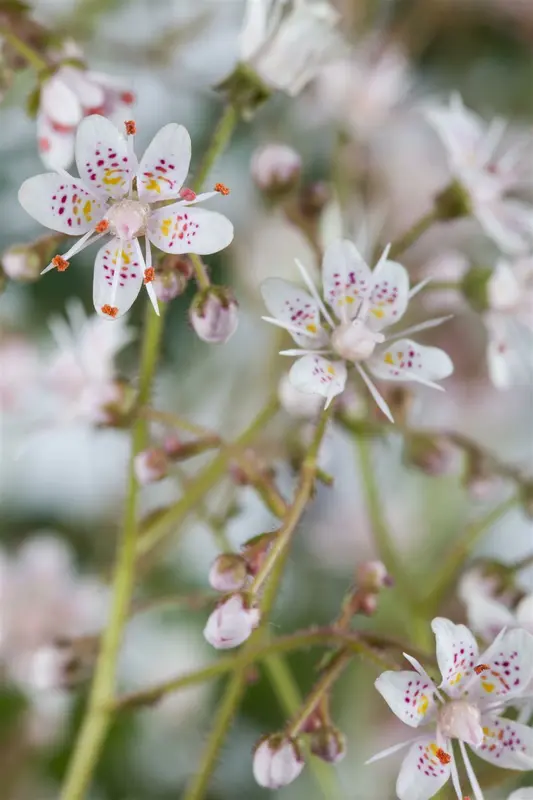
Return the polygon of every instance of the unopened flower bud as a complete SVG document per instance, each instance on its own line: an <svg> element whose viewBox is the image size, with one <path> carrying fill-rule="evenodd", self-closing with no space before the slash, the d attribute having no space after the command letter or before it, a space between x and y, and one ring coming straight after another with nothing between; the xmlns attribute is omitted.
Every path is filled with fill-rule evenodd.
<svg viewBox="0 0 533 800"><path fill-rule="evenodd" d="M464 275L461 286L463 294L470 305L475 311L482 313L486 311L491 307L490 296L490 286L494 271L491 267L474 266L474 265Z"/></svg>
<svg viewBox="0 0 533 800"><path fill-rule="evenodd" d="M310 748L312 753L316 756L329 763L338 763L346 756L346 738L342 732L333 726L328 727L322 727L312 733L310 737Z"/></svg>
<svg viewBox="0 0 533 800"><path fill-rule="evenodd" d="M187 280L181 273L176 270L157 270L153 284L156 295L159 301L167 303L184 293L187 286Z"/></svg>
<svg viewBox="0 0 533 800"><path fill-rule="evenodd" d="M302 163L300 155L290 146L277 143L271 143L258 148L253 154L251 162L251 171L252 177L259 189L271 196L278 196L288 193L297 183L300 176Z"/></svg>
<svg viewBox="0 0 533 800"><path fill-rule="evenodd" d="M296 742L292 739L278 734L269 737L260 742L255 750L253 760L253 772L255 780L260 786L271 789L278 789L291 783L300 775L304 766L304 761Z"/></svg>
<svg viewBox="0 0 533 800"><path fill-rule="evenodd" d="M142 451L135 456L134 463L135 474L138 481L141 485L147 485L159 481L167 475L169 464L167 456L163 449L154 447Z"/></svg>
<svg viewBox="0 0 533 800"><path fill-rule="evenodd" d="M277 532L270 532L261 534L254 537L244 543L241 548L241 553L247 564L248 572L252 576L256 575L270 549L273 542L277 536Z"/></svg>
<svg viewBox="0 0 533 800"><path fill-rule="evenodd" d="M189 318L194 329L199 338L208 343L226 343L236 331L238 324L238 305L231 291L224 287L211 286L207 289L197 293L191 304L189 311Z"/></svg>
<svg viewBox="0 0 533 800"><path fill-rule="evenodd" d="M369 592L378 593L382 588L389 587L394 583L385 566L381 561L374 560L364 562L357 567L357 582L359 589Z"/></svg>
<svg viewBox="0 0 533 800"><path fill-rule="evenodd" d="M222 592L230 592L239 590L243 587L247 577L248 572L245 559L241 555L230 553L225 553L218 556L214 561L210 569L209 576L209 584L216 590Z"/></svg>
<svg viewBox="0 0 533 800"><path fill-rule="evenodd" d="M238 646L247 640L260 621L260 614L258 609L249 603L248 599L241 593L231 595L219 603L208 619L204 631L204 636L211 645L218 649L229 649Z"/></svg>
<svg viewBox="0 0 533 800"><path fill-rule="evenodd" d="M405 438L403 457L406 464L417 468L426 474L432 476L438 476L448 474L453 466L455 450L447 438L443 436L433 436L422 434L413 434Z"/></svg>
<svg viewBox="0 0 533 800"><path fill-rule="evenodd" d="M41 269L41 261L38 255L32 247L21 244L22 245L14 245L6 250L2 256L1 262L3 270L7 277L15 281L28 282L35 281L39 276Z"/></svg>
<svg viewBox="0 0 533 800"><path fill-rule="evenodd" d="M458 218L468 216L472 213L472 205L470 197L465 187L458 181L453 181L450 185L437 195L435 199L435 208L439 219L444 221Z"/></svg>
<svg viewBox="0 0 533 800"><path fill-rule="evenodd" d="M320 215L331 198L331 192L327 182L317 182L312 184L305 186L300 196L300 210L304 217L314 219Z"/></svg>

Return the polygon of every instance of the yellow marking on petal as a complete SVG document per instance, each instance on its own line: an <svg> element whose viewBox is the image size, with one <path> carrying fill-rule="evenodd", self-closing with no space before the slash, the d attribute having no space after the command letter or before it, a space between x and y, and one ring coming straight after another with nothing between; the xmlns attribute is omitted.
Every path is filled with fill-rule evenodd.
<svg viewBox="0 0 533 800"><path fill-rule="evenodd" d="M312 333L316 333L317 331L317 326L313 324L309 324L306 326L306 330Z"/></svg>
<svg viewBox="0 0 533 800"><path fill-rule="evenodd" d="M331 375L335 375L335 371L332 365L329 365L327 368L327 372Z"/></svg>
<svg viewBox="0 0 533 800"><path fill-rule="evenodd" d="M387 352L385 355L384 359L385 363L389 364L390 365L394 365L394 360L391 352Z"/></svg>
<svg viewBox="0 0 533 800"><path fill-rule="evenodd" d="M161 193L161 185L159 180L157 179L152 177L147 183L145 188L149 191L155 191L159 193Z"/></svg>
<svg viewBox="0 0 533 800"><path fill-rule="evenodd" d="M459 672L454 677L450 679L450 685L454 686L458 684L461 680L463 676L463 674Z"/></svg>
<svg viewBox="0 0 533 800"><path fill-rule="evenodd" d="M79 209L78 205L74 205L73 208L73 213L76 217L78 214Z"/></svg>
<svg viewBox="0 0 533 800"><path fill-rule="evenodd" d="M398 357L400 360L403 359L404 355L404 353L402 352L398 352Z"/></svg>
<svg viewBox="0 0 533 800"><path fill-rule="evenodd" d="M350 296L346 296L346 298L345 299L347 304L353 304L354 300L354 298Z"/></svg>
<svg viewBox="0 0 533 800"><path fill-rule="evenodd" d="M485 691L490 694L494 691L495 687L496 686L492 683L484 682L482 680L482 686Z"/></svg>
<svg viewBox="0 0 533 800"><path fill-rule="evenodd" d="M91 222L92 220L92 202L91 200L87 200L84 205L82 209L83 214L87 222Z"/></svg>
<svg viewBox="0 0 533 800"><path fill-rule="evenodd" d="M372 310L371 308L371 313L376 317L380 319L384 317L384 311L380 308L373 308Z"/></svg>
<svg viewBox="0 0 533 800"><path fill-rule="evenodd" d="M125 181L121 173L117 169L109 168L105 170L104 175L102 182L107 185L124 185Z"/></svg>
<svg viewBox="0 0 533 800"><path fill-rule="evenodd" d="M168 218L161 221L161 231L164 236L169 236L172 224L172 218Z"/></svg>
<svg viewBox="0 0 533 800"><path fill-rule="evenodd" d="M429 700L427 696L428 695L422 695L419 701L418 705L417 710L420 715L425 715L428 709L429 705Z"/></svg>

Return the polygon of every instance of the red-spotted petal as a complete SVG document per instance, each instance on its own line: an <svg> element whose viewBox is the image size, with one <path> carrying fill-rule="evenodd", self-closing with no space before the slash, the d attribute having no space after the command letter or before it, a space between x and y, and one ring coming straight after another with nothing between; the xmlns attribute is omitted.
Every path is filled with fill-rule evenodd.
<svg viewBox="0 0 533 800"><path fill-rule="evenodd" d="M118 199L124 196L129 190L131 181L136 165L134 157L129 151L127 142L114 125L104 117L97 115L92 115L83 119L78 128L75 149L77 167L80 175L87 186L97 193Z"/></svg>
<svg viewBox="0 0 533 800"><path fill-rule="evenodd" d="M471 631L464 625L458 625L445 618L435 618L432 623L432 629L436 638L437 659L442 678L440 686L450 697L458 697L462 696L471 677L475 675L474 668L478 663L479 657L478 645Z"/></svg>
<svg viewBox="0 0 533 800"><path fill-rule="evenodd" d="M385 261L374 277L374 283L369 300L368 323L375 330L380 330L400 320L406 310L409 299L409 277L407 271L401 264L391 261Z"/></svg>
<svg viewBox="0 0 533 800"><path fill-rule="evenodd" d="M354 244L348 240L338 240L329 245L325 252L323 262L323 289L324 299L335 312L338 318L342 320L348 320L353 318L357 312L360 300L369 297L372 287L372 274L370 269Z"/></svg>
<svg viewBox="0 0 533 800"><path fill-rule="evenodd" d="M78 235L86 233L97 224L106 212L106 204L99 198L84 188L82 184L65 178L55 173L47 173L27 179L22 185L18 194L19 201L26 212L43 225L53 230L67 234Z"/></svg>
<svg viewBox="0 0 533 800"><path fill-rule="evenodd" d="M375 686L396 716L403 722L412 727L416 727L427 722L431 717L436 707L435 693L436 689L435 685L429 680L412 671L388 671L381 674L375 682Z"/></svg>
<svg viewBox="0 0 533 800"><path fill-rule="evenodd" d="M326 398L328 402L344 390L347 377L347 370L343 361L331 361L318 355L306 355L295 362L289 373L289 378L294 387L304 392L318 394Z"/></svg>
<svg viewBox="0 0 533 800"><path fill-rule="evenodd" d="M477 748L472 748L477 755L484 760L505 769L522 770L533 770L533 729L527 726L495 714L487 714L482 716L481 720L484 736L483 744Z"/></svg>
<svg viewBox="0 0 533 800"><path fill-rule="evenodd" d="M79 99L74 91L63 79L62 70L60 70L46 80L42 86L40 96L40 112L45 114L53 123L64 128L76 128L83 116L83 111Z"/></svg>
<svg viewBox="0 0 533 800"><path fill-rule="evenodd" d="M432 382L448 377L453 371L453 365L448 355L439 348L423 346L407 338L382 346L367 362L369 368L376 377L384 380Z"/></svg>
<svg viewBox="0 0 533 800"><path fill-rule="evenodd" d="M321 325L318 305L309 293L292 283L279 278L269 278L262 283L261 292L267 309L276 319L290 327L286 328L294 340L301 347L316 349L326 342L328 337Z"/></svg>
<svg viewBox="0 0 533 800"><path fill-rule="evenodd" d="M38 148L40 156L46 168L51 169L68 169L74 158L75 129L57 130L46 115L40 113L37 118L37 128Z"/></svg>
<svg viewBox="0 0 533 800"><path fill-rule="evenodd" d="M152 243L165 252L172 253L193 253L205 255L217 252L228 246L232 241L234 232L232 223L222 214L204 209L192 208L185 206L181 203L176 203L156 210L150 216L147 227L147 233Z"/></svg>
<svg viewBox="0 0 533 800"><path fill-rule="evenodd" d="M93 285L93 298L95 309L100 316L112 319L120 317L128 311L138 295L143 283L145 263L137 239L122 243L119 239L113 239L101 248L98 253L95 261ZM116 285L116 292L114 288L116 269L117 265L121 265Z"/></svg>
<svg viewBox="0 0 533 800"><path fill-rule="evenodd" d="M191 141L188 131L182 126L175 123L171 123L163 127L155 136L145 152L139 166L137 176L137 182L139 197L143 202L153 202L176 198L188 174L191 156Z"/></svg>
<svg viewBox="0 0 533 800"><path fill-rule="evenodd" d="M524 629L515 628L506 631L500 635L479 659L484 668L479 674L472 678L468 686L469 694L478 696L489 702L498 698L504 698L509 699L523 694L533 678L533 635Z"/></svg>
<svg viewBox="0 0 533 800"><path fill-rule="evenodd" d="M417 741L410 749L402 764L396 786L396 792L399 800L429 800L443 787L450 778L453 755L451 751L445 751L437 742L434 736L426 736Z"/></svg>

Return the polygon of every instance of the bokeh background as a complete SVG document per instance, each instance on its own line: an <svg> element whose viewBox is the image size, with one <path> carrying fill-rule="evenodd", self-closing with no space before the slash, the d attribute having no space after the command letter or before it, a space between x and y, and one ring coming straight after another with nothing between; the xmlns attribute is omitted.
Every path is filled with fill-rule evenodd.
<svg viewBox="0 0 533 800"><path fill-rule="evenodd" d="M287 362L276 355L281 337L263 322L258 283L270 274L295 278L294 255L313 268L314 254L303 236L254 186L249 167L256 147L274 140L294 146L303 159L303 186L324 182L330 197L335 176L342 175L344 233L357 237L369 216L381 242L391 241L429 208L433 192L447 182L442 148L418 111L427 98L446 100L452 90L461 91L466 103L488 117L499 114L510 118L517 129L533 131L533 4L527 0L338 0L350 61L328 69L296 100L279 95L261 108L251 122L240 124L229 148L213 169L212 178L232 187L223 210L235 223L235 241L227 251L207 259L214 280L233 286L240 304L240 327L229 343L220 347L198 341L186 320L192 289L172 302L167 318L154 404L231 436L241 432L276 388ZM106 617L106 589L123 502L129 433L64 422L59 411L52 425L40 422L48 401L32 388L23 409L8 402L11 385L32 387L31 372L53 349L48 320L76 296L91 313L92 250L88 250L62 275L53 273L32 284L9 282L0 298L1 499L0 660L5 677L0 692L0 799L43 800L57 797L88 687L83 681L70 690L26 689L13 651L1 635L5 626L22 632L47 627L46 609L79 604L93 629ZM93 69L123 77L136 94L137 149L140 153L159 127L172 120L185 124L193 137L193 176L223 103L214 88L234 67L244 4L237 0L42 0L32 3L36 19L78 41ZM333 488L322 488L299 530L271 625L277 634L333 619L359 562L376 554L361 487L356 448L348 433L332 429L323 458L335 479ZM501 394L488 383L485 361L485 332L480 319L455 293L440 293L420 300L417 319L451 309L455 319L423 340L446 348L457 367L444 395L419 386L412 414L415 422L468 433L504 459L527 470L533 468L532 393L526 385ZM181 692L152 708L118 716L97 771L91 800L176 800L194 769L224 681ZM460 458L446 476L428 476L404 461L401 436L392 434L373 446L385 514L412 580L429 589L443 555L459 540L469 521L481 516L510 490L503 483L477 499L464 486ZM253 492L226 479L173 535L170 544L137 588L140 599L206 591L209 564L218 551L209 520L227 517L226 534L235 547L251 536L274 528L276 522ZM335 720L348 737L349 754L336 771L329 800L385 800L393 797L397 758L365 768L364 759L405 735L372 687L376 668L354 661L334 691ZM207 610L165 608L137 616L129 625L120 665L121 689L141 687L218 658L201 636ZM36 238L42 231L20 208L15 195L22 180L41 171L35 140L35 123L25 113L25 98L35 82L30 70L21 72L0 107L0 249ZM252 781L251 748L261 734L281 728L286 717L265 673L257 672L226 743L209 795L210 800L254 800L268 795ZM428 232L404 259L413 276L425 276L437 257L443 258L439 277L452 276L456 251L489 266L498 256L467 222ZM532 524L519 507L487 531L476 552L509 562L528 554L533 544ZM289 495L293 479L287 456L288 433L306 429L282 410L255 449L275 466L282 491ZM369 84L357 63L371 34L402 49L406 58L385 88ZM409 640L412 630L393 589L382 596L376 617L361 623ZM182 491L180 473L142 491L144 514L174 500ZM309 652L288 659L303 694L313 685L318 654ZM298 781L278 794L289 800L323 796L307 769ZM138 335L120 354L119 374L134 379L138 353ZM323 213L322 236L331 238L341 222L333 198ZM461 603L452 597L440 610L458 621L465 619ZM127 323L138 333L144 304L137 301ZM207 459L188 462L184 474L193 474ZM514 782L494 789L494 798L503 798ZM533 589L533 573L520 576L525 588ZM17 572L17 586L7 591L8 575Z"/></svg>

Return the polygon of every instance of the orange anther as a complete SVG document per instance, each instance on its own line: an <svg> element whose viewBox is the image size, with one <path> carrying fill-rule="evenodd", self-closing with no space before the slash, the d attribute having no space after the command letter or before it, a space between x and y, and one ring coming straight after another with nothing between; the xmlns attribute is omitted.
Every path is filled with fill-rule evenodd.
<svg viewBox="0 0 533 800"><path fill-rule="evenodd" d="M214 187L215 191L220 193L225 196L229 195L230 191L230 190L225 184L221 183L216 183Z"/></svg>
<svg viewBox="0 0 533 800"><path fill-rule="evenodd" d="M103 233L107 231L109 227L109 223L107 220L103 219L95 226L95 231L98 233Z"/></svg>
<svg viewBox="0 0 533 800"><path fill-rule="evenodd" d="M136 124L134 120L128 120L124 123L127 136L128 135L132 135L136 134Z"/></svg>
<svg viewBox="0 0 533 800"><path fill-rule="evenodd" d="M479 675L486 671L490 670L490 666L486 664L480 664L474 667L474 672L478 675Z"/></svg>
<svg viewBox="0 0 533 800"><path fill-rule="evenodd" d="M155 279L155 269L152 267L145 269L144 274L144 283L147 284L151 282Z"/></svg>
<svg viewBox="0 0 533 800"><path fill-rule="evenodd" d="M436 752L436 756L440 763L444 765L450 763L452 757L441 748L439 748Z"/></svg>
<svg viewBox="0 0 533 800"><path fill-rule="evenodd" d="M68 267L70 262L59 255L53 257L51 264L60 272L65 271Z"/></svg>
<svg viewBox="0 0 533 800"><path fill-rule="evenodd" d="M114 318L117 316L119 309L116 307L112 306L108 304L103 305L101 308L102 313Z"/></svg>

